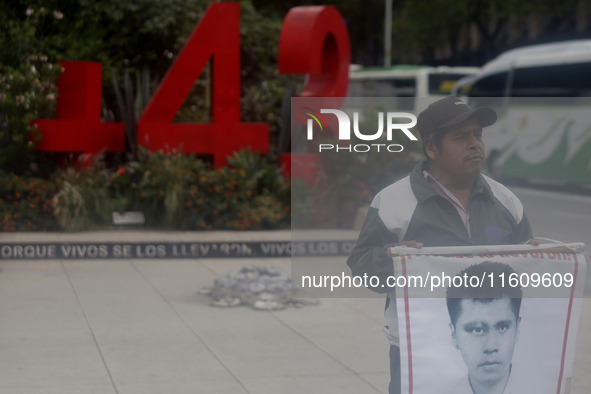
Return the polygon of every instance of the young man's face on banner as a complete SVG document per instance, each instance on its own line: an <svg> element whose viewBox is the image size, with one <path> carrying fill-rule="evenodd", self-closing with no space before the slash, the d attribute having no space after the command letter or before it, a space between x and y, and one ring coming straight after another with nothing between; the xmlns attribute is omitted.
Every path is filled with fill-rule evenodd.
<svg viewBox="0 0 591 394"><path fill-rule="evenodd" d="M519 329L519 319L513 311L510 298L486 300L468 299L461 300L461 311L455 324L451 326L454 346L459 350L468 368L471 384L493 385L508 376L510 370L514 347L518 337Z"/></svg>

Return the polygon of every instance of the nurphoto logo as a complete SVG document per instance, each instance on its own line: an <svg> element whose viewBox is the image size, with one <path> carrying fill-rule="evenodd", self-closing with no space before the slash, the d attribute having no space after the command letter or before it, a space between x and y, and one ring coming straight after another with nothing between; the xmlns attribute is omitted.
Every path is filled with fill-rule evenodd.
<svg viewBox="0 0 591 394"><path fill-rule="evenodd" d="M314 129L316 124L321 133L328 129L328 124L322 114L331 114L335 116L338 122L338 141L350 141L352 136L351 129L351 123L354 136L361 141L375 141L382 138L385 129L386 135L386 140L391 142L395 131L401 132L411 141L417 141L417 138L411 133L409 129L415 126L417 122L416 116L410 113L402 112L378 112L378 130L369 134L363 133L359 128L359 112L353 112L353 121L352 123L348 114L341 110L335 109L320 109L319 113L314 111L308 107L302 107L306 110L304 114L310 117L307 121L307 140L314 140ZM341 151L361 153L372 151L387 151L393 153L402 152L404 148L402 144L370 143L352 144L346 145L338 144L320 143L318 146L318 152L329 151L341 152Z"/></svg>

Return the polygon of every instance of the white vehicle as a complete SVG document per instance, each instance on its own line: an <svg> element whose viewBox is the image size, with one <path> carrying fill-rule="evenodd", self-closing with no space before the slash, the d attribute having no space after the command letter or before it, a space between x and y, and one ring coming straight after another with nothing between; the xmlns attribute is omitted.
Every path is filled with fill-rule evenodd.
<svg viewBox="0 0 591 394"><path fill-rule="evenodd" d="M398 110L406 110L417 113L436 100L451 94L456 82L463 77L476 74L480 69L475 67L449 67L443 66L439 67L404 65L389 67L379 67L361 68L353 65L349 74L349 84L348 97L375 97L406 98L399 101L401 106Z"/></svg>
<svg viewBox="0 0 591 394"><path fill-rule="evenodd" d="M591 184L591 91L591 40L576 40L548 44L528 46L507 51L483 66L481 73L460 80L453 91L455 95L466 97L469 104L474 106L487 105L496 109L500 120L482 135L487 151L487 167L492 176L534 179L581 184Z"/></svg>

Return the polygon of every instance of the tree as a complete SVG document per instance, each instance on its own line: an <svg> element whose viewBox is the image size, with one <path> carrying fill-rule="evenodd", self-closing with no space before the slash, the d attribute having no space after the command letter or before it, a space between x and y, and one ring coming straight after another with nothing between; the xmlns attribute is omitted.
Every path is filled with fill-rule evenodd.
<svg viewBox="0 0 591 394"><path fill-rule="evenodd" d="M396 62L422 62L430 64L469 65L481 65L501 52L516 46L563 39L588 37L590 33L588 26L589 16L588 0L569 0L562 2L556 2L549 0L536 0L529 2L514 0L414 0L396 2L393 17L393 42L397 44L394 49L393 54Z"/></svg>

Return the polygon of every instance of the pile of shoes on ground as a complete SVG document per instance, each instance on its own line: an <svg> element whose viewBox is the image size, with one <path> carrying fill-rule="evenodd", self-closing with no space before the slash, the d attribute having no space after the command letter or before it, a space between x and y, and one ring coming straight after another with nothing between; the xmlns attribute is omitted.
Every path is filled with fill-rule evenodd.
<svg viewBox="0 0 591 394"><path fill-rule="evenodd" d="M238 271L232 271L215 279L213 287L201 291L202 294L207 294L213 299L212 306L223 307L234 307L244 305L260 310L280 310L290 306L298 307L318 304L317 300L296 297L297 290L289 277L282 275L277 269L261 266L251 265L242 268Z"/></svg>

